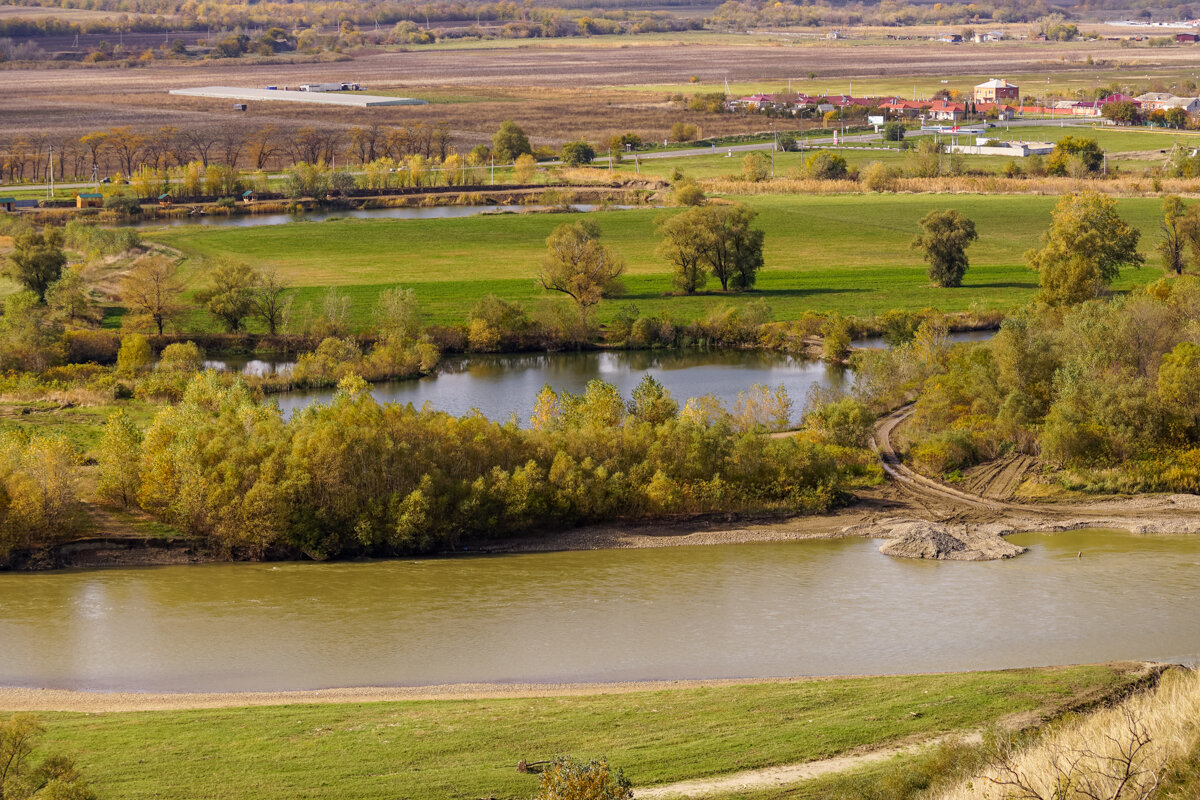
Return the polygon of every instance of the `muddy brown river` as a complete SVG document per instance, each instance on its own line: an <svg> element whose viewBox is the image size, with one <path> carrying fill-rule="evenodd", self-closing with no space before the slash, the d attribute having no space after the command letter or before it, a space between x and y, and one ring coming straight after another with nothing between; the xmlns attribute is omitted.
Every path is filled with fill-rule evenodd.
<svg viewBox="0 0 1200 800"><path fill-rule="evenodd" d="M274 690L488 681L540 682L784 676L964 670L1131 659L1194 660L1200 650L1200 538L1090 531L1015 536L1032 551L1012 561L963 563L898 561L877 553L878 542L863 539L324 564L239 564L0 575L0 685L103 690L166 691Z"/></svg>

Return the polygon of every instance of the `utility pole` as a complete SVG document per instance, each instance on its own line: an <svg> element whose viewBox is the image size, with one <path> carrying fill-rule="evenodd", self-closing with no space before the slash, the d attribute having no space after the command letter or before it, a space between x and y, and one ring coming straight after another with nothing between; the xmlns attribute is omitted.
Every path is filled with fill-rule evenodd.
<svg viewBox="0 0 1200 800"><path fill-rule="evenodd" d="M490 159L491 169L491 177L490 181L491 185L495 186L495 168L494 155Z"/></svg>
<svg viewBox="0 0 1200 800"><path fill-rule="evenodd" d="M53 152L53 146L50 144L49 151L49 184L48 199L53 200L54 196L54 175Z"/></svg>

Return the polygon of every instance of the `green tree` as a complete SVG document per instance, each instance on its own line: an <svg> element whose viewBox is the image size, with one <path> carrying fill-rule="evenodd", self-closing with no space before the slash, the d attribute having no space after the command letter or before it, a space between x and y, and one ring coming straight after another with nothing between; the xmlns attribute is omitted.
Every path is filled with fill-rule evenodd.
<svg viewBox="0 0 1200 800"><path fill-rule="evenodd" d="M153 353L145 336L137 333L127 334L122 338L117 360L117 369L119 373L130 375L148 367L153 362Z"/></svg>
<svg viewBox="0 0 1200 800"><path fill-rule="evenodd" d="M134 504L140 485L140 451L142 439L141 432L124 410L119 410L108 418L99 447L97 484L97 494L106 501L127 508Z"/></svg>
<svg viewBox="0 0 1200 800"><path fill-rule="evenodd" d="M629 800L633 795L630 782L619 769L612 769L605 759L595 760L585 763L576 761L569 757L561 756L556 758L542 770L538 791L533 800Z"/></svg>
<svg viewBox="0 0 1200 800"><path fill-rule="evenodd" d="M804 172L808 177L819 180L836 180L846 178L848 174L848 166L845 158L838 154L822 150L813 154L805 161Z"/></svg>
<svg viewBox="0 0 1200 800"><path fill-rule="evenodd" d="M963 277L969 265L965 250L978 236L973 222L955 210L949 209L943 212L931 211L919 222L923 232L913 239L912 248L921 250L928 265L929 278L937 285L944 288L961 286Z"/></svg>
<svg viewBox="0 0 1200 800"><path fill-rule="evenodd" d="M565 143L561 150L560 157L563 163L568 166L579 166L589 164L595 159L595 150L588 142L581 140Z"/></svg>
<svg viewBox="0 0 1200 800"><path fill-rule="evenodd" d="M212 285L196 293L196 299L223 324L228 333L242 330L245 320L254 312L256 291L262 280L258 272L245 263L231 260L223 260L213 271L211 277Z"/></svg>
<svg viewBox="0 0 1200 800"><path fill-rule="evenodd" d="M1185 228L1187 224L1187 217L1184 202L1176 195L1169 195L1163 198L1161 207L1163 218L1160 224L1160 237L1156 248L1162 257L1164 270L1182 275L1185 261L1185 253L1187 239Z"/></svg>
<svg viewBox="0 0 1200 800"><path fill-rule="evenodd" d="M882 133L883 141L901 142L905 137L906 129L904 123L897 121L892 121L885 123Z"/></svg>
<svg viewBox="0 0 1200 800"><path fill-rule="evenodd" d="M675 285L689 294L702 287L706 274L715 277L721 284L723 290L741 291L753 288L758 271L764 263L762 253L765 232L752 226L756 212L740 204L728 206L698 206L659 222L659 233L663 237L658 252L675 265Z"/></svg>
<svg viewBox="0 0 1200 800"><path fill-rule="evenodd" d="M849 355L851 346L850 323L837 312L832 312L822 321L821 330L823 345L823 359L830 363L839 363L845 361Z"/></svg>
<svg viewBox="0 0 1200 800"><path fill-rule="evenodd" d="M1194 427L1200 419L1200 346L1192 342L1181 342L1170 352L1163 356L1157 379L1157 388L1160 398L1167 407L1184 420L1189 427Z"/></svg>
<svg viewBox="0 0 1200 800"><path fill-rule="evenodd" d="M907 170L912 177L923 178L937 177L942 171L942 164L943 146L931 137L923 137L918 140L917 146L909 151L906 157Z"/></svg>
<svg viewBox="0 0 1200 800"><path fill-rule="evenodd" d="M853 398L845 397L833 401L821 404L804 416L804 427L815 433L823 440L837 446L854 448L865 447L870 436L875 418L865 404Z"/></svg>
<svg viewBox="0 0 1200 800"><path fill-rule="evenodd" d="M503 121L498 130L492 137L493 146L492 155L499 163L510 163L523 154L532 154L532 149L529 141L524 131L512 120Z"/></svg>
<svg viewBox="0 0 1200 800"><path fill-rule="evenodd" d="M657 249L658 254L672 264L674 268L672 282L677 289L687 294L693 294L703 288L707 280L707 269L703 250L696 236L696 226L695 219L692 215L699 207L681 213L658 219L656 226L661 239Z"/></svg>
<svg viewBox="0 0 1200 800"><path fill-rule="evenodd" d="M541 264L538 279L543 288L567 294L576 302L584 314L604 297L620 290L619 278L625 271L625 261L615 252L600 242L600 229L593 221L585 220L575 223L563 223L556 227L546 241L548 251Z"/></svg>
<svg viewBox="0 0 1200 800"><path fill-rule="evenodd" d="M92 326L98 324L103 317L103 313L96 305L89 287L80 270L68 268L63 270L61 277L50 286L46 294L46 303L52 312L60 321L69 326Z"/></svg>
<svg viewBox="0 0 1200 800"><path fill-rule="evenodd" d="M1087 173L1095 173L1100 171L1104 161L1104 153L1095 139L1068 135L1058 141L1047 162L1047 172L1052 175L1065 176L1070 173L1070 168L1073 158L1077 159L1083 170Z"/></svg>
<svg viewBox="0 0 1200 800"><path fill-rule="evenodd" d="M628 406L629 413L641 421L656 425L660 424L676 416L679 410L678 404L667 390L653 376L646 374L633 391Z"/></svg>
<svg viewBox="0 0 1200 800"><path fill-rule="evenodd" d="M1051 305L1070 305L1097 297L1118 275L1122 265L1140 266L1145 260L1136 250L1140 233L1117 214L1116 199L1094 192L1083 192L1063 196L1054 208L1050 227L1041 238L1042 247L1025 253L1026 264L1040 272L1041 299Z"/></svg>
<svg viewBox="0 0 1200 800"><path fill-rule="evenodd" d="M702 206L687 212L696 216L698 240L709 272L720 281L723 290L739 291L752 289L755 284L757 273L764 263L762 252L765 232L751 226L758 212L740 204L729 206Z"/></svg>
<svg viewBox="0 0 1200 800"><path fill-rule="evenodd" d="M0 370L15 369L30 371L41 371L63 359L64 353L62 326L51 311L41 306L35 292L24 290L10 295L3 301L4 312L0 320Z"/></svg>
<svg viewBox="0 0 1200 800"><path fill-rule="evenodd" d="M744 157L742 165L742 174L744 179L750 182L760 182L770 177L771 165L770 157L761 152L750 152Z"/></svg>
<svg viewBox="0 0 1200 800"><path fill-rule="evenodd" d="M44 302L48 288L60 278L67 259L63 249L63 235L60 229L47 226L40 232L33 229L24 230L15 237L13 249L8 258L5 274L24 287L36 294L40 302Z"/></svg>
<svg viewBox="0 0 1200 800"><path fill-rule="evenodd" d="M189 341L182 343L177 342L167 345L161 352L157 369L167 372L173 372L187 374L198 372L204 368L204 351L194 342Z"/></svg>

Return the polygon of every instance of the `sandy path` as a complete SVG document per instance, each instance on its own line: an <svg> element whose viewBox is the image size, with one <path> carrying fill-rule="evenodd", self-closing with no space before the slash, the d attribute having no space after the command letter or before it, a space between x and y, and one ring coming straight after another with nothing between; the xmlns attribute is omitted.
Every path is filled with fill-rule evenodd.
<svg viewBox="0 0 1200 800"><path fill-rule="evenodd" d="M751 791L785 786L818 777L846 771L904 754L908 754L947 740L949 735L907 745L903 745L797 764L751 770L713 778L690 780L659 786L634 790L634 797L638 800L665 800L669 798L697 798L740 791ZM969 743L981 742L981 736L976 732L961 738Z"/></svg>

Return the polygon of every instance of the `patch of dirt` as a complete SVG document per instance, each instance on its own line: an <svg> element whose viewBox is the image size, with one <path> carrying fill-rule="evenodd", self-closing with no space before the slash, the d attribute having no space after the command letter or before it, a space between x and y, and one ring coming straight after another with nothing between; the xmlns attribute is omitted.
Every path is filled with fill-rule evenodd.
<svg viewBox="0 0 1200 800"><path fill-rule="evenodd" d="M1029 476L1037 472L1038 460L1025 454L1015 454L973 467L964 474L964 479L958 486L963 490L989 499L1010 500L1015 496L1017 490Z"/></svg>
<svg viewBox="0 0 1200 800"><path fill-rule="evenodd" d="M891 528L889 540L878 549L885 555L907 558L974 561L1010 558L1027 552L1027 548L1013 544L1002 538L1002 534L1011 532L1010 528L994 524L975 526L967 524L951 526L923 520L899 521Z"/></svg>

